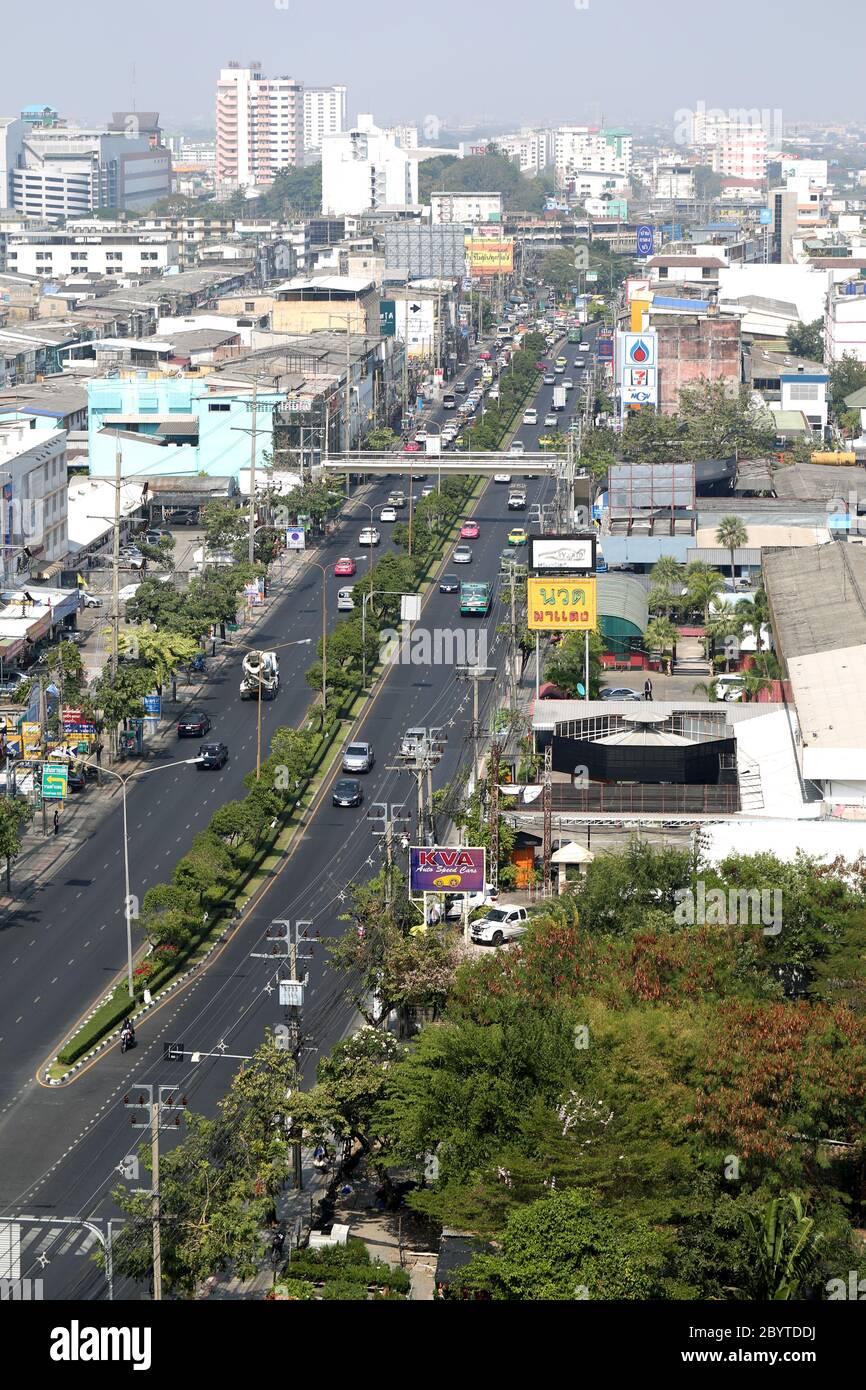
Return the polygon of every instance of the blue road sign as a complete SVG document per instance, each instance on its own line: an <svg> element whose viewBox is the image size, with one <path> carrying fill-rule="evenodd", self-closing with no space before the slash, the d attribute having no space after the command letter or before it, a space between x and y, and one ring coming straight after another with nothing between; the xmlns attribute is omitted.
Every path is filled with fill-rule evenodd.
<svg viewBox="0 0 866 1390"><path fill-rule="evenodd" d="M637 229L636 240L636 247L637 255L642 256L649 256L653 254L654 242L654 230L652 226L646 225L639 225Z"/></svg>

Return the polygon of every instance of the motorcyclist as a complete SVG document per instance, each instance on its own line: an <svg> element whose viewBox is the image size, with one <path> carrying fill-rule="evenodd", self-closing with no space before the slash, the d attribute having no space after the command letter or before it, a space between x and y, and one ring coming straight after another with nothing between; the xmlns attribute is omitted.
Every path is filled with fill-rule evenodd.
<svg viewBox="0 0 866 1390"><path fill-rule="evenodd" d="M134 1026L128 1017L122 1025L121 1034L121 1042L124 1049L134 1044L135 1040Z"/></svg>

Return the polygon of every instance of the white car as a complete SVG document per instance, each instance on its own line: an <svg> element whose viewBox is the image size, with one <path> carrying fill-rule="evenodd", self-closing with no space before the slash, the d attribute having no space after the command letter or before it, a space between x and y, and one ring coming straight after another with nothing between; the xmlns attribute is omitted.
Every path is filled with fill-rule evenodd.
<svg viewBox="0 0 866 1390"><path fill-rule="evenodd" d="M579 348L579 352L582 354L587 354L590 350L590 345L587 343L582 343Z"/></svg>
<svg viewBox="0 0 866 1390"><path fill-rule="evenodd" d="M570 390L574 388L574 382L572 378L568 377L563 380L561 384L566 391Z"/></svg>
<svg viewBox="0 0 866 1390"><path fill-rule="evenodd" d="M500 390L499 386L495 385L490 388L490 390L488 394L490 401L498 401L500 397Z"/></svg>
<svg viewBox="0 0 866 1390"><path fill-rule="evenodd" d="M421 498L423 499L433 494L435 490L433 486L425 486L421 492Z"/></svg>
<svg viewBox="0 0 866 1390"><path fill-rule="evenodd" d="M135 597L138 590L141 586L139 583L132 583L120 588L118 592L118 598L121 602L125 602Z"/></svg>
<svg viewBox="0 0 866 1390"><path fill-rule="evenodd" d="M426 443L428 434L426 429L422 428L417 431L414 437L415 441L420 444Z"/></svg>
<svg viewBox="0 0 866 1390"><path fill-rule="evenodd" d="M81 597L83 608L101 608L103 604L102 598L93 594L85 592L81 592Z"/></svg>
<svg viewBox="0 0 866 1390"><path fill-rule="evenodd" d="M483 918L470 924L470 932L473 943L500 946L506 940L512 940L522 936L526 932L529 914L526 907L506 904L498 905L489 908Z"/></svg>
<svg viewBox="0 0 866 1390"><path fill-rule="evenodd" d="M397 512L395 506L383 506L380 513L380 522L397 522Z"/></svg>
<svg viewBox="0 0 866 1390"><path fill-rule="evenodd" d="M519 440L513 440L510 446L509 453L513 456L520 456L525 454L525 446L523 442ZM507 474L503 480L507 481ZM499 475L496 480L499 481Z"/></svg>
<svg viewBox="0 0 866 1390"><path fill-rule="evenodd" d="M380 544L380 533L376 527L364 527L359 534L359 544L372 546Z"/></svg>
<svg viewBox="0 0 866 1390"><path fill-rule="evenodd" d="M494 475L493 480L495 484L508 484L511 480L511 475L507 473L498 473ZM513 451L513 445L512 447L512 453Z"/></svg>
<svg viewBox="0 0 866 1390"><path fill-rule="evenodd" d="M556 414L550 413L544 417L544 427L556 427L558 424L558 418Z"/></svg>

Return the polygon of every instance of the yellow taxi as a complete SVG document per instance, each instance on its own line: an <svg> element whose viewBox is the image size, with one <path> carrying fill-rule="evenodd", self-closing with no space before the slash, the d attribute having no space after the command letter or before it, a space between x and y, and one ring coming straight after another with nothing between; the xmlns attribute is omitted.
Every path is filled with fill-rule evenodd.
<svg viewBox="0 0 866 1390"><path fill-rule="evenodd" d="M508 544L511 546L521 546L526 544L528 539L527 533L525 529L521 527L513 527L508 534Z"/></svg>

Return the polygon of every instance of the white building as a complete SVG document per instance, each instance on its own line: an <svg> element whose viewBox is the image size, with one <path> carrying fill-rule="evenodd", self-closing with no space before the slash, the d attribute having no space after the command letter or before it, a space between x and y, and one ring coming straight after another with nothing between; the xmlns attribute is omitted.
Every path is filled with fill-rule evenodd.
<svg viewBox="0 0 866 1390"><path fill-rule="evenodd" d="M99 208L142 209L171 192L171 154L162 144L157 112L117 113L108 129L55 126L26 130L16 165L11 170L13 207L29 216L52 219L85 216Z"/></svg>
<svg viewBox="0 0 866 1390"><path fill-rule="evenodd" d="M167 234L107 230L86 232L58 231L24 232L10 235L6 249L7 266L10 271L52 279L62 279L80 272L120 275L150 275L163 272L170 266L178 264L180 248L179 243Z"/></svg>
<svg viewBox="0 0 866 1390"><path fill-rule="evenodd" d="M553 131L537 130L501 137L495 142L500 150L519 166L521 172L530 176L538 174L552 162L554 141Z"/></svg>
<svg viewBox="0 0 866 1390"><path fill-rule="evenodd" d="M605 196L627 198L630 191L628 182L619 175L596 170L579 170L568 176L568 181L573 197L584 206L587 200L598 200Z"/></svg>
<svg viewBox="0 0 866 1390"><path fill-rule="evenodd" d="M502 219L502 194L498 192L493 193L483 192L460 192L431 192L431 225L500 223Z"/></svg>
<svg viewBox="0 0 866 1390"><path fill-rule="evenodd" d="M553 158L558 186L562 187L566 180L581 170L590 170L625 176L630 175L632 155L632 136L627 130L603 130L585 126L559 127L553 134Z"/></svg>
<svg viewBox="0 0 866 1390"><path fill-rule="evenodd" d="M718 273L718 297L720 309L724 313L726 305L734 305L747 298L775 301L795 306L796 318L805 323L810 323L824 316L828 279L827 272L808 265L784 265L773 263L752 263L728 266Z"/></svg>
<svg viewBox="0 0 866 1390"><path fill-rule="evenodd" d="M808 186L811 190L822 191L828 187L828 163L826 159L804 158L797 156L785 156L781 161L781 176L783 180L806 180Z"/></svg>
<svg viewBox="0 0 866 1390"><path fill-rule="evenodd" d="M397 143L392 134L375 127L371 116L358 117L358 125L349 131L322 137L322 212L332 215L359 214L385 206L394 207L415 206L418 200L418 161Z"/></svg>
<svg viewBox="0 0 866 1390"><path fill-rule="evenodd" d="M834 287L828 297L824 321L825 361L830 364L840 361L845 354L853 355L859 362L866 362L866 286L866 280L851 280L844 284Z"/></svg>
<svg viewBox="0 0 866 1390"><path fill-rule="evenodd" d="M216 96L216 176L219 184L236 187L270 184L279 170L303 164L304 130L304 105L302 84L289 77L263 78L259 64L245 68L235 63L220 72Z"/></svg>
<svg viewBox="0 0 866 1390"><path fill-rule="evenodd" d="M386 133L394 138L397 144L404 150L417 150L419 146L419 135L417 126L403 123L387 128ZM362 119L368 119L372 121L372 117L363 118L359 116L359 124Z"/></svg>
<svg viewBox="0 0 866 1390"><path fill-rule="evenodd" d="M654 197L666 200L689 200L695 198L695 187L693 167L687 164L666 162L653 159L651 187Z"/></svg>
<svg viewBox="0 0 866 1390"><path fill-rule="evenodd" d="M727 122L718 124L712 149L712 167L714 172L723 177L764 180L767 172L767 136L762 126L758 124L741 125Z"/></svg>
<svg viewBox="0 0 866 1390"><path fill-rule="evenodd" d="M20 164L23 153L23 141L27 126L18 118L0 117L0 210L11 209L14 205L13 171Z"/></svg>
<svg viewBox="0 0 866 1390"><path fill-rule="evenodd" d="M64 557L67 552L67 487L66 430L57 428L54 419L27 413L0 414L0 480L3 500L2 565L3 585L8 584L37 565L41 569Z"/></svg>
<svg viewBox="0 0 866 1390"><path fill-rule="evenodd" d="M320 150L323 136L341 133L346 127L346 95L347 89L344 84L330 87L306 87L303 92L304 146L305 151Z"/></svg>

